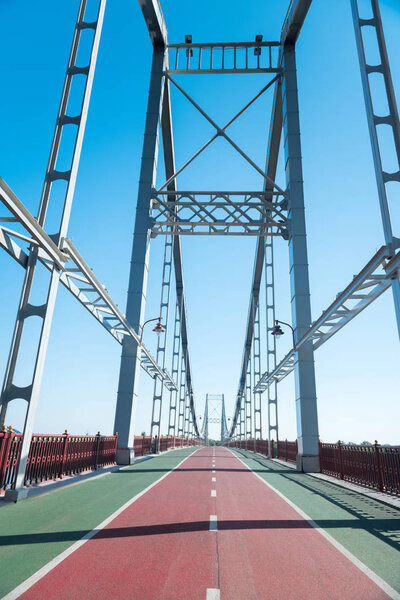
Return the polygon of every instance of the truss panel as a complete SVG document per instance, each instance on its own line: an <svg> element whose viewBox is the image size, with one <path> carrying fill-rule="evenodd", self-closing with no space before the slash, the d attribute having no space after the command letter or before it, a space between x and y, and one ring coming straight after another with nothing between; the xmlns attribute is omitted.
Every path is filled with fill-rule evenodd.
<svg viewBox="0 0 400 600"><path fill-rule="evenodd" d="M279 42L235 42L231 43L212 43L168 44L170 63L168 73L177 74L209 74L258 73L279 73L278 56Z"/></svg>
<svg viewBox="0 0 400 600"><path fill-rule="evenodd" d="M297 343L296 349L292 348L288 354L283 358L273 371L264 373L256 386L256 390L264 392L271 383L280 381L293 371L296 351L308 342L312 341L314 350L318 348L353 319L357 315L375 300L391 286L391 279L397 271L400 261L400 252L388 263L389 250L383 246L345 289L311 326L309 330Z"/></svg>

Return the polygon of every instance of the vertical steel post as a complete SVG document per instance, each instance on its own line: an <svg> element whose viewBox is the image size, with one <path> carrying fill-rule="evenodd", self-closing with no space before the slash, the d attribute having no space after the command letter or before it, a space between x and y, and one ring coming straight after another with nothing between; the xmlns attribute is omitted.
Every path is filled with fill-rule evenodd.
<svg viewBox="0 0 400 600"><path fill-rule="evenodd" d="M240 439L245 439L245 397L243 392L241 396L240 418Z"/></svg>
<svg viewBox="0 0 400 600"><path fill-rule="evenodd" d="M189 434L190 418L191 413L190 404L190 400L189 391L187 388L187 384L186 387L185 401L184 410L184 435L186 438Z"/></svg>
<svg viewBox="0 0 400 600"><path fill-rule="evenodd" d="M265 236L265 276L266 298L266 320L267 364L267 372L273 371L276 366L276 340L275 336L271 335L275 322L275 292L274 269L273 236ZM278 419L277 396L277 384L275 380L267 389L268 415L268 455L273 458L273 448L271 442L274 431L278 441Z"/></svg>
<svg viewBox="0 0 400 600"><path fill-rule="evenodd" d="M282 87L285 167L289 209L288 216L290 229L289 250L292 319L295 342L301 338L311 325L311 315L305 218L301 148L295 48L289 45L283 48L283 83ZM297 468L307 472L319 472L318 424L314 361L312 341L296 352L294 369L295 373L296 408L298 444Z"/></svg>
<svg viewBox="0 0 400 600"><path fill-rule="evenodd" d="M248 439L251 439L252 433L252 426L251 403L251 347L249 350L249 357L247 365L246 375L245 394L245 424L246 446L246 450L248 443Z"/></svg>
<svg viewBox="0 0 400 600"><path fill-rule="evenodd" d="M163 73L165 61L164 47L154 45L143 147L136 213L126 315L129 322L137 332L144 320L146 297L151 228L150 207L152 192L155 186L159 143L159 129L160 113L163 95ZM134 435L134 414L138 391L141 353L141 349L132 338L126 336L123 341L114 428L119 433L117 460L118 464L131 464L134 459L133 439Z"/></svg>
<svg viewBox="0 0 400 600"><path fill-rule="evenodd" d="M178 382L179 363L181 334L180 329L180 313L179 304L177 299L175 312L174 327L173 349L172 358L172 368L171 372L172 378L175 382ZM178 397L178 390L171 390L170 395L169 416L168 435L176 436L177 403Z"/></svg>
<svg viewBox="0 0 400 600"><path fill-rule="evenodd" d="M96 22L85 22L85 15L87 0L81 0L78 12L68 64L43 186L37 220L40 226L44 227L47 211L52 198L53 182L64 180L67 184L63 202L60 206L58 229L52 236L60 249L67 233L86 123L103 21L106 1L99 0ZM0 423L4 423L9 402L15 399L21 398L27 400L27 406L15 490L7 491L7 498L14 501L27 495L27 491L23 489L25 472L41 385L60 273L56 266L52 268L47 290L43 295L43 302L38 305L31 303L32 293L36 285L36 274L38 251L37 247L33 247L30 252L17 315L1 397ZM42 320L40 334L34 350L36 354L31 383L23 388L14 383L15 374L19 361L25 323L31 316L37 316ZM66 171L59 170L57 161L63 141L64 127L76 127L75 136L71 159ZM79 115L68 115L70 94L74 77L85 77ZM83 68L76 65L82 34L86 30L93 30L93 35L86 64Z"/></svg>
<svg viewBox="0 0 400 600"><path fill-rule="evenodd" d="M172 270L172 236L167 235L165 240L161 290L160 309L159 313L161 321L164 325L164 332L161 333L158 339L156 358L157 364L164 370L166 366L166 359L169 313L171 276ZM158 443L155 449L156 454L160 452L161 426L162 405L164 385L161 379L155 377L154 384L150 435L153 440L154 432L157 437Z"/></svg>
<svg viewBox="0 0 400 600"><path fill-rule="evenodd" d="M378 0L371 0L373 19L360 19L356 0L351 0L351 5L361 77L375 172L385 242L392 255L400 245L400 240L393 236L388 200L386 190L386 182L400 182L400 122L390 69L380 12ZM380 125L387 125L391 127L395 152L397 160L397 171L390 173L384 171L382 164L377 128ZM378 116L374 111L369 78L370 73L375 73L382 76L385 89L388 108L388 115ZM361 28L369 25L375 29L380 59L380 65L368 65L366 61ZM391 280L398 331L400 337L400 281L398 277Z"/></svg>
<svg viewBox="0 0 400 600"><path fill-rule="evenodd" d="M261 359L260 336L260 327L259 304L259 297L255 301L255 307L253 313L253 390L261 375ZM262 438L261 399L261 393L253 393L253 409L254 431L254 435L255 439Z"/></svg>
<svg viewBox="0 0 400 600"><path fill-rule="evenodd" d="M178 436L183 437L184 432L185 412L186 388L186 378L185 357L182 351L181 360L180 372L179 387L179 393L178 416Z"/></svg>

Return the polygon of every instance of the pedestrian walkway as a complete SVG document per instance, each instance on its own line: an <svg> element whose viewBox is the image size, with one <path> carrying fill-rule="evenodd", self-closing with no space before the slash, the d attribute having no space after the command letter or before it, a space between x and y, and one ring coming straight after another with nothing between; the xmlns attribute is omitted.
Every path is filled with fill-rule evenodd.
<svg viewBox="0 0 400 600"><path fill-rule="evenodd" d="M357 493L295 471L251 453L216 447L172 451L148 461L106 475L102 478L24 501L0 510L1 540L0 559L1 591L7 598L42 599L116 599L207 600L304 599L377 600L400 597L400 511Z"/></svg>

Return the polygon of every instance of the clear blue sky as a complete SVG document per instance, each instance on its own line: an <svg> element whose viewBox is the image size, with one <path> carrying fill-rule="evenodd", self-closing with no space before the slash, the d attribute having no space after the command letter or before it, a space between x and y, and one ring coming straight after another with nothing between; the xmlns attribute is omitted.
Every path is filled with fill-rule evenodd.
<svg viewBox="0 0 400 600"><path fill-rule="evenodd" d="M349 0L314 0L298 44L298 70L304 175L313 319L319 315L383 243L383 238L350 11ZM134 0L108 0L69 233L81 253L124 311L151 58L151 45L138 3ZM36 215L78 4L77 0L55 3L48 0L0 0L0 17L4 25L0 42L0 56L3 87L0 99L1 131L1 175L25 204ZM315 354L321 438L325 441L378 439L382 443L399 443L399 348L390 290ZM232 414L240 368L256 239L191 237L182 240L194 385L197 407L202 412L206 393L225 393L228 415ZM54 434L68 428L73 433L112 432L121 348L64 289L59 290L35 431ZM195 41L247 41L262 32L264 39L278 40L288 1L277 0L181 2L164 0L163 7L171 42L181 42L189 32ZM262 181L221 139L179 179L179 188L261 189ZM217 122L224 123L266 83L263 76L181 77L180 81ZM173 113L177 166L183 163L214 131L183 98L173 94ZM4 253L0 253L1 283L0 372L3 376L22 280L22 269ZM261 100L231 128L231 135L260 165L264 164L272 93ZM380 1L396 94L400 88L400 57L398 50L400 7L396 0ZM276 240L277 317L290 320L287 243ZM280 438L295 438L294 380L290 375L279 387ZM147 311L148 318L158 315L163 237L152 241ZM149 429L153 382L143 373L136 415L136 432ZM10 409L8 423L20 428L22 400ZM29 339L18 383L26 384L30 350ZM288 334L278 342L278 357L283 356L291 343ZM395 169L388 144L384 144L386 167ZM399 236L399 207L393 206L394 232ZM284 185L283 165L280 161L278 183ZM149 333L145 340L154 352L155 341Z"/></svg>

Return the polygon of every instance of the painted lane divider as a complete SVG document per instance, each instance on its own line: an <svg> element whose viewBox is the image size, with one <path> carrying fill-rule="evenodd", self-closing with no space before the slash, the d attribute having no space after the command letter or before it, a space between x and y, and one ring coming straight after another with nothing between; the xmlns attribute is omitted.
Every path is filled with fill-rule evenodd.
<svg viewBox="0 0 400 600"><path fill-rule="evenodd" d="M216 497L216 490L214 489L212 490L211 491L211 497Z"/></svg>
<svg viewBox="0 0 400 600"><path fill-rule="evenodd" d="M206 600L220 600L220 590L218 589L211 588L207 588L206 593Z"/></svg>
<svg viewBox="0 0 400 600"><path fill-rule="evenodd" d="M212 473L215 473L217 471L213 470L212 469Z"/></svg>
<svg viewBox="0 0 400 600"><path fill-rule="evenodd" d="M216 477L212 477L212 482L216 482Z"/></svg>
<svg viewBox="0 0 400 600"><path fill-rule="evenodd" d="M210 520L209 531L216 531L218 530L217 523L217 515L210 515Z"/></svg>

